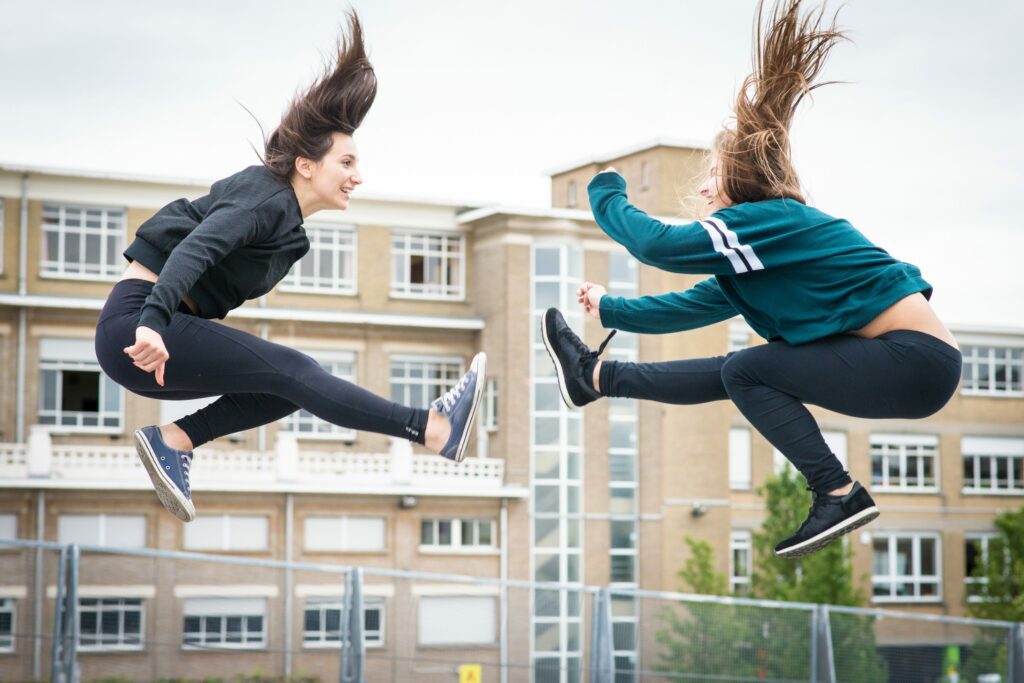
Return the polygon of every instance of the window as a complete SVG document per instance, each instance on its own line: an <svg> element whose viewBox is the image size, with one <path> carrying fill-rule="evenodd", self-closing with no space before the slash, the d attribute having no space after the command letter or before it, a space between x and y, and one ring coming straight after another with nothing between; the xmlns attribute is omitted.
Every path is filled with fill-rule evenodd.
<svg viewBox="0 0 1024 683"><path fill-rule="evenodd" d="M423 519L421 523L421 549L467 549L490 548L495 547L494 524L493 520L479 519Z"/></svg>
<svg viewBox="0 0 1024 683"><path fill-rule="evenodd" d="M58 521L58 542L64 544L76 544L128 548L146 548L146 519L145 515L71 514L60 514Z"/></svg>
<svg viewBox="0 0 1024 683"><path fill-rule="evenodd" d="M293 266L281 284L282 291L297 291L313 293L342 294L355 294L357 288L356 265L356 233L354 227L350 225L340 226L306 223L304 227L310 243L310 251Z"/></svg>
<svg viewBox="0 0 1024 683"><path fill-rule="evenodd" d="M0 514L0 540L16 540L18 537L18 514Z"/></svg>
<svg viewBox="0 0 1024 683"><path fill-rule="evenodd" d="M752 558L752 541L750 531L731 531L730 538L730 591L735 594L747 595L751 594Z"/></svg>
<svg viewBox="0 0 1024 683"><path fill-rule="evenodd" d="M184 600L183 646L241 649L260 649L266 646L266 600L262 598L205 598Z"/></svg>
<svg viewBox="0 0 1024 683"><path fill-rule="evenodd" d="M926 532L908 533L873 533L873 602L938 602L941 598L941 542L939 534Z"/></svg>
<svg viewBox="0 0 1024 683"><path fill-rule="evenodd" d="M826 444L837 457L844 469L848 468L847 451L847 436L845 432L829 431L822 431L822 435ZM783 468L788 467L792 469L792 465L784 455L777 449L773 449L773 462L774 472L777 474L781 472Z"/></svg>
<svg viewBox="0 0 1024 683"><path fill-rule="evenodd" d="M621 520L612 519L610 523L610 582L621 584L632 584L637 581L635 568L637 549L637 531L635 519Z"/></svg>
<svg viewBox="0 0 1024 683"><path fill-rule="evenodd" d="M268 516L211 515L197 517L194 521L184 527L184 548L191 550L234 551L259 551L268 549Z"/></svg>
<svg viewBox="0 0 1024 683"><path fill-rule="evenodd" d="M650 188L650 165L648 161L641 161L641 175L640 188L643 192Z"/></svg>
<svg viewBox="0 0 1024 683"><path fill-rule="evenodd" d="M304 623L303 642L307 647L324 646L338 647L340 640L340 628L343 605L342 601L336 598L307 600L304 611ZM363 605L363 642L366 647L382 647L384 643L384 604L382 599L364 598Z"/></svg>
<svg viewBox="0 0 1024 683"><path fill-rule="evenodd" d="M434 400L457 383L463 373L462 359L452 357L418 357L392 356L390 371L391 399L395 402L409 406L426 408Z"/></svg>
<svg viewBox="0 0 1024 683"><path fill-rule="evenodd" d="M300 409L281 420L282 430L296 434L301 439L328 439L350 441L356 438L356 430L335 425L319 418L304 409ZM345 352L307 351L325 370L334 376L355 383L355 353Z"/></svg>
<svg viewBox="0 0 1024 683"><path fill-rule="evenodd" d="M727 354L745 349L750 346L752 331L745 321L741 320L733 320L728 327Z"/></svg>
<svg viewBox="0 0 1024 683"><path fill-rule="evenodd" d="M978 602L984 600L988 593L988 578L972 576L979 566L983 566L987 563L990 552L998 544L999 534L993 532L967 533L965 539L965 591L968 602Z"/></svg>
<svg viewBox="0 0 1024 683"><path fill-rule="evenodd" d="M490 644L496 642L496 600L491 596L421 596L419 602L419 645L463 645ZM451 618L457 614L459 619Z"/></svg>
<svg viewBox="0 0 1024 683"><path fill-rule="evenodd" d="M143 629L144 611L141 599L119 598L79 598L79 649L92 651L109 650L141 650L143 646Z"/></svg>
<svg viewBox="0 0 1024 683"><path fill-rule="evenodd" d="M93 340L44 338L40 342L39 424L72 431L87 431L119 434L122 430L123 389L102 373L96 359Z"/></svg>
<svg viewBox="0 0 1024 683"><path fill-rule="evenodd" d="M569 180L567 187L567 208L574 208L578 206L578 195L577 184L575 180Z"/></svg>
<svg viewBox="0 0 1024 683"><path fill-rule="evenodd" d="M961 392L966 395L1011 396L1024 396L1024 346L972 345L964 344L961 349L963 357Z"/></svg>
<svg viewBox="0 0 1024 683"><path fill-rule="evenodd" d="M15 608L16 602L13 598L0 598L0 652L13 652L15 649L15 642L14 631L16 620L16 612Z"/></svg>
<svg viewBox="0 0 1024 683"><path fill-rule="evenodd" d="M461 299L463 295L465 274L465 252L463 236L456 234L421 234L395 231L392 235L392 271L391 296L426 298Z"/></svg>
<svg viewBox="0 0 1024 683"><path fill-rule="evenodd" d="M1024 493L1024 439L987 437L962 437L961 448L964 464L964 493L989 494L1012 494L1019 495Z"/></svg>
<svg viewBox="0 0 1024 683"><path fill-rule="evenodd" d="M870 437L872 463L872 485L878 490L923 491L934 492L938 490L937 472L938 437L926 435L901 435L875 434Z"/></svg>
<svg viewBox="0 0 1024 683"><path fill-rule="evenodd" d="M483 400L483 426L487 431L492 432L498 430L498 422L499 400L497 386L497 380L494 378L487 378L485 386Z"/></svg>
<svg viewBox="0 0 1024 683"><path fill-rule="evenodd" d="M749 429L741 428L729 429L729 474L730 488L734 490L748 490L752 487L751 474L751 434Z"/></svg>
<svg viewBox="0 0 1024 683"><path fill-rule="evenodd" d="M106 280L117 277L123 269L122 256L125 237L125 213L123 209L77 206L49 203L43 203L43 245L41 251L41 274L45 276L84 279Z"/></svg>
<svg viewBox="0 0 1024 683"><path fill-rule="evenodd" d="M377 517L312 516L305 518L304 526L305 550L309 552L366 552L385 550L385 519Z"/></svg>

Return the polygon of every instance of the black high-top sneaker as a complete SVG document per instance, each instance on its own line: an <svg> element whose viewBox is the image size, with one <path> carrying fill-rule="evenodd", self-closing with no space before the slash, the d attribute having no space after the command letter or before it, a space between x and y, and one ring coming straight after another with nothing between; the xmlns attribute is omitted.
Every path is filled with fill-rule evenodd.
<svg viewBox="0 0 1024 683"><path fill-rule="evenodd" d="M852 492L842 496L833 496L818 493L812 490L813 500L808 516L795 534L779 543L775 548L776 555L789 558L811 554L820 550L839 537L867 524L879 516L879 511L871 497L859 482L854 482Z"/></svg>
<svg viewBox="0 0 1024 683"><path fill-rule="evenodd" d="M617 331L612 330L596 351L591 350L568 326L560 312L554 308L550 308L544 314L541 320L541 335L548 353L555 366L561 396L568 407L581 407L602 397L593 387L591 374L598 358Z"/></svg>

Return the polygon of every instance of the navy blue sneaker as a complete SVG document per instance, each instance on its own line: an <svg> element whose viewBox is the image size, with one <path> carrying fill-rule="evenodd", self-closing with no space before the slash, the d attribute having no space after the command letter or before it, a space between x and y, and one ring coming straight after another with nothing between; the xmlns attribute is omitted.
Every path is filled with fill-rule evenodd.
<svg viewBox="0 0 1024 683"><path fill-rule="evenodd" d="M775 549L776 555L788 558L803 556L819 551L841 536L867 524L879 516L879 511L872 498L859 482L855 482L850 493L840 496L832 496L812 491L813 501L807 518L795 534L779 543Z"/></svg>
<svg viewBox="0 0 1024 683"><path fill-rule="evenodd" d="M439 454L456 462L460 462L464 459L470 435L482 393L483 380L486 370L486 354L481 352L474 357L469 370L453 388L431 403L431 409L449 419L451 430L450 437Z"/></svg>
<svg viewBox="0 0 1024 683"><path fill-rule="evenodd" d="M158 426L147 426L136 431L134 436L137 452L151 479L158 497L166 509L184 522L191 522L195 517L195 508L191 499L189 472L193 455L192 451L179 451L168 446L164 441Z"/></svg>
<svg viewBox="0 0 1024 683"><path fill-rule="evenodd" d="M555 367L560 393L567 407L582 407L602 397L600 393L593 388L592 375L594 366L617 330L612 330L596 351L592 350L573 332L557 309L549 308L541 318L541 335L546 349Z"/></svg>

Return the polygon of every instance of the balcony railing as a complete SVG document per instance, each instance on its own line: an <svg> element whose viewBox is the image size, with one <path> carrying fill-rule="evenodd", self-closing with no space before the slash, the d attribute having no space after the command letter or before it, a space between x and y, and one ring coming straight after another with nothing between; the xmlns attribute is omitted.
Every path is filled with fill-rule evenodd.
<svg viewBox="0 0 1024 683"><path fill-rule="evenodd" d="M191 480L195 490L290 490L303 491L434 494L525 497L526 488L504 486L504 460L472 458L456 463L434 455L414 455L409 442L394 439L388 453L331 452L300 449L294 435L281 431L274 449L263 452L198 448L191 469ZM141 489L150 488L148 477L133 447L121 446L53 444L46 428L33 428L28 444L0 443L0 486L18 483L24 486Z"/></svg>

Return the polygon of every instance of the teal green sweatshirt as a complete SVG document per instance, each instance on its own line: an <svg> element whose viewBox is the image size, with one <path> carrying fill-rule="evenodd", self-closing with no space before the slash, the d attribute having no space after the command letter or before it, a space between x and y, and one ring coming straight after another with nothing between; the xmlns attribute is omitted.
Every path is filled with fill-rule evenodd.
<svg viewBox="0 0 1024 683"><path fill-rule="evenodd" d="M634 298L604 296L599 303L603 327L643 333L667 333L706 326L740 314L757 333L767 339L781 338L794 345L862 328L891 305L917 291L930 298L932 289L915 266L899 261L869 241L846 220L835 218L792 199L776 199L735 205L715 212L709 218L682 225L669 225L651 217L628 202L624 177L611 172L598 174L589 185L590 204L597 224L641 262L670 272L713 275L684 292Z"/></svg>

